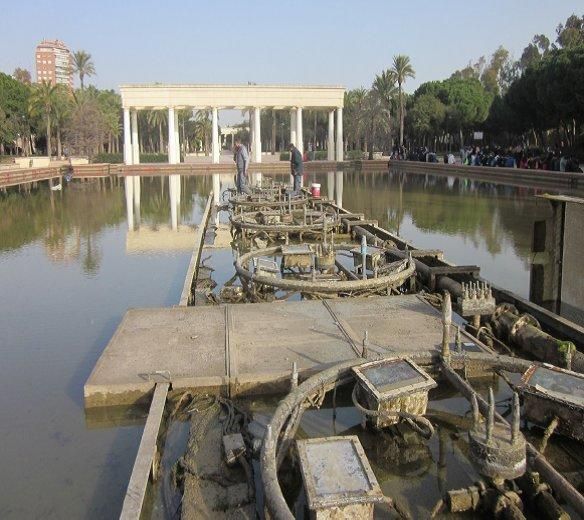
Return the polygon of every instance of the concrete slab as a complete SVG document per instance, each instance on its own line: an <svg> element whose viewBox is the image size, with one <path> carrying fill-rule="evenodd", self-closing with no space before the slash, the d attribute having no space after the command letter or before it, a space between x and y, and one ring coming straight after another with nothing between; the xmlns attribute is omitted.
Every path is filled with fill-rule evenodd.
<svg viewBox="0 0 584 520"><path fill-rule="evenodd" d="M262 303L250 305L230 305L230 311L232 318L229 322L229 338L231 358L231 377L235 379L232 393L245 393L246 389L254 384L289 380L293 362L297 362L299 372L305 374L348 359L356 356L349 343L321 301L298 301L282 303Z"/></svg>
<svg viewBox="0 0 584 520"><path fill-rule="evenodd" d="M85 404L89 406L128 404L144 398L154 388L155 382L170 380L174 386L219 387L225 385L226 369L225 344L225 310L221 307L204 307L195 308L134 309L127 312L117 330L97 363L84 388Z"/></svg>
<svg viewBox="0 0 584 520"><path fill-rule="evenodd" d="M367 329L369 344L373 347L380 347L389 352L408 352L425 351L433 349L440 349L442 338L441 314L414 294L389 297L375 297L360 299L347 298L343 299L328 300L328 304L335 315L339 317L341 321L347 324L355 337L355 342L361 343ZM454 326L451 332L454 336Z"/></svg>
<svg viewBox="0 0 584 520"><path fill-rule="evenodd" d="M305 377L328 366L350 359L360 352L364 330L368 330L370 349L375 352L412 352L440 349L442 329L440 314L416 296L382 297L289 302L129 310L98 362L84 388L86 407L127 404L143 401L152 391L156 382L171 381L173 390L193 387L199 391L219 391L234 394L272 393L288 389L292 363L296 362L301 376Z"/></svg>

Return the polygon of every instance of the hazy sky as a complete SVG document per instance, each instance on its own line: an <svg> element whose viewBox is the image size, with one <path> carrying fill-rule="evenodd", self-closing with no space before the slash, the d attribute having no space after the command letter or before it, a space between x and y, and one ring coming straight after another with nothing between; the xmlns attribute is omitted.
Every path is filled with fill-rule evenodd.
<svg viewBox="0 0 584 520"><path fill-rule="evenodd" d="M213 1L61 0L14 1L1 0L4 5L0 33L0 71L10 73L18 66L33 72L34 47L42 38L61 39L73 50L83 49L91 53L98 74L88 80L101 88L115 88L124 83L160 82L177 83L279 83L340 84L350 88L370 85L375 74L390 65L392 56L400 53L409 54L417 77L405 86L409 92L424 81L448 77L452 71L483 55L490 54L502 43L516 58L535 33L543 33L554 39L556 25L575 12L581 15L584 11L582 1L553 0L459 1L331 1Z"/></svg>

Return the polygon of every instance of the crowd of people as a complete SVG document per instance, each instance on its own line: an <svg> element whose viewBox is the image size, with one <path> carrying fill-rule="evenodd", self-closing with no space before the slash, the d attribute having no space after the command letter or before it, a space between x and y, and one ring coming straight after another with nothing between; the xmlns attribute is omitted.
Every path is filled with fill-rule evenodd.
<svg viewBox="0 0 584 520"><path fill-rule="evenodd" d="M457 160L453 153L446 153L440 158L436 153L425 146L409 150L402 146L393 148L390 160L407 160L434 163L443 162L447 164L460 164L470 166L483 166L531 169L566 172L582 172L578 159L573 155L566 152L559 147L544 149L527 148L520 146L508 149L473 146L468 146L460 149L460 158Z"/></svg>
<svg viewBox="0 0 584 520"><path fill-rule="evenodd" d="M487 147L481 148L477 146L473 147L467 147L461 150L461 160L462 164L473 166L480 166L503 167L568 172L582 172L579 162L575 156L565 152L559 147L544 149L531 149L520 146L513 148L504 149Z"/></svg>

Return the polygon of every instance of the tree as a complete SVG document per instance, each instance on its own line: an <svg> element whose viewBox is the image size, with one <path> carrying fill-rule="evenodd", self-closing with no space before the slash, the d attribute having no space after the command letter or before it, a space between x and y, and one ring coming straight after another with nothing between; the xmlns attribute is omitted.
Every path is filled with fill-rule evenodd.
<svg viewBox="0 0 584 520"><path fill-rule="evenodd" d="M447 130L452 133L458 130L460 137L460 145L464 146L464 132L483 123L487 117L493 97L484 87L479 80L473 78L464 80L454 78L450 78L442 83L442 89L439 95L440 100L446 105L446 116L445 121Z"/></svg>
<svg viewBox="0 0 584 520"><path fill-rule="evenodd" d="M363 135L364 122L365 118L366 99L368 91L364 88L358 88L346 92L344 98L345 113L344 118L345 124L345 138L348 143L351 142L355 148L361 149L361 139ZM365 141L365 148L367 148L367 144Z"/></svg>
<svg viewBox="0 0 584 520"><path fill-rule="evenodd" d="M377 138L380 135L384 128L384 122L388 121L383 116L382 101L376 90L370 90L366 92L365 101L365 130L366 140L369 145L369 158L371 159L376 146Z"/></svg>
<svg viewBox="0 0 584 520"><path fill-rule="evenodd" d="M402 86L408 78L415 78L415 72L411 64L408 56L402 55L396 55L393 59L393 63L392 70L395 74L395 78L398 84L399 109L400 123L400 138L399 142L400 146L403 146L404 116L404 104Z"/></svg>
<svg viewBox="0 0 584 520"><path fill-rule="evenodd" d="M59 159L62 155L62 131L67 122L72 110L73 98L67 86L63 84L56 84L56 90L55 101L53 107L54 118L53 117L56 128L57 146L57 156Z"/></svg>
<svg viewBox="0 0 584 520"><path fill-rule="evenodd" d="M121 119L122 107L121 98L119 94L112 90L104 90L98 92L97 99L105 123L107 136L108 150L109 153L115 153L118 148L118 140L121 133Z"/></svg>
<svg viewBox="0 0 584 520"><path fill-rule="evenodd" d="M556 30L557 37L556 41L561 48L574 48L584 44L584 16L580 17L573 14L566 20L565 24L559 24Z"/></svg>
<svg viewBox="0 0 584 520"><path fill-rule="evenodd" d="M98 102L98 96L99 92L95 89L88 89L84 91L79 90L75 93L73 107L65 129L65 139L71 153L82 155L91 158L98 152L104 141L108 130L105 118Z"/></svg>
<svg viewBox="0 0 584 520"><path fill-rule="evenodd" d="M164 153L164 139L163 126L166 125L168 117L168 110L150 110L147 115L147 120L149 124L158 128L158 137L159 145L158 150L160 154Z"/></svg>
<svg viewBox="0 0 584 520"><path fill-rule="evenodd" d="M30 141L29 120L28 115L29 105L30 87L18 81L12 77L6 74L0 73L0 153L4 153L5 147L13 147L19 135L28 142ZM23 143L22 149L27 150L27 146Z"/></svg>
<svg viewBox="0 0 584 520"><path fill-rule="evenodd" d="M31 85L31 75L29 71L25 69L20 68L16 68L13 73L13 78L22 83L27 85Z"/></svg>
<svg viewBox="0 0 584 520"><path fill-rule="evenodd" d="M212 127L212 123L210 114L210 110L197 110L195 116L195 120L194 131L196 140L198 140L203 144L205 153L209 153L210 147Z"/></svg>
<svg viewBox="0 0 584 520"><path fill-rule="evenodd" d="M57 85L53 85L49 82L43 80L42 82L34 85L30 98L30 112L35 115L42 116L46 124L47 154L51 158L51 117L58 101L58 89Z"/></svg>
<svg viewBox="0 0 584 520"><path fill-rule="evenodd" d="M82 50L80 50L73 53L73 72L78 74L80 82L81 89L84 90L84 79L86 76L89 77L95 74L95 68L91 58L91 54L88 53Z"/></svg>
<svg viewBox="0 0 584 520"><path fill-rule="evenodd" d="M408 120L413 131L421 137L423 141L432 135L437 135L442 129L446 113L446 106L435 95L427 93L414 98L412 106L408 111Z"/></svg>
<svg viewBox="0 0 584 520"><path fill-rule="evenodd" d="M390 69L383 71L375 77L372 88L377 94L382 104L383 110L386 114L388 127L389 139L389 151L393 150L392 123L392 112L395 101L395 96L397 92L396 83L396 75L394 71Z"/></svg>
<svg viewBox="0 0 584 520"><path fill-rule="evenodd" d="M498 95L501 90L506 87L502 80L506 68L509 67L509 52L504 47L500 46L493 54L488 66L485 67L480 78L483 85L488 92L494 95Z"/></svg>

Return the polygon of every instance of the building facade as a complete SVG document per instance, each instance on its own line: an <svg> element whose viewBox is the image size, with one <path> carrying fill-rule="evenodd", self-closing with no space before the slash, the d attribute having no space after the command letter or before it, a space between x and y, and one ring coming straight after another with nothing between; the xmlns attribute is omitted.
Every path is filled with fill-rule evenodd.
<svg viewBox="0 0 584 520"><path fill-rule="evenodd" d="M43 40L36 48L36 54L35 58L36 68L36 82L47 81L54 85L57 84L64 84L73 89L72 54L62 41L56 40Z"/></svg>

